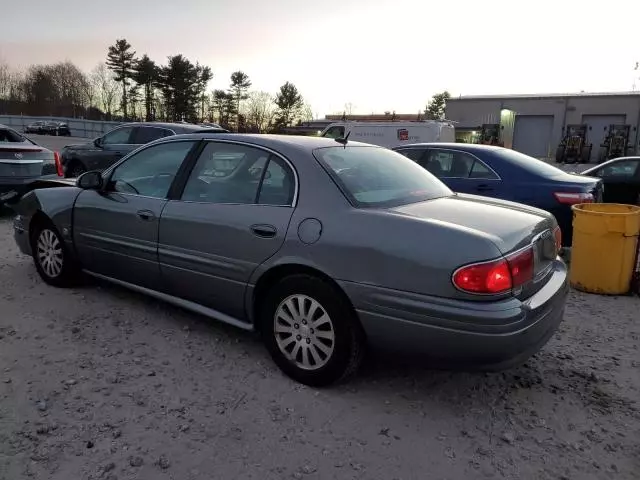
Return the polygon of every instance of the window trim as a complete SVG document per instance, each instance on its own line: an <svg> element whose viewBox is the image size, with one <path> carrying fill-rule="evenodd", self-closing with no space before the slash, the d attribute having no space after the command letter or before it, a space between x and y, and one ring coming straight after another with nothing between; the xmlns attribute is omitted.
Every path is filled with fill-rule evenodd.
<svg viewBox="0 0 640 480"><path fill-rule="evenodd" d="M177 139L177 140L155 143L144 144L140 147L134 150L117 162L102 172L104 188L100 191L106 194L116 194L139 198L147 198L167 201L171 199L171 195L176 182L182 178L184 166L190 161L195 152L200 152L199 148L202 142L198 139ZM132 193L111 191L106 189L115 170L139 153L151 148L167 143L178 143L181 142L193 142L193 144L183 160L167 192L164 197L156 197Z"/></svg>
<svg viewBox="0 0 640 480"><path fill-rule="evenodd" d="M298 173L293 164L290 160L280 153L268 147L248 142L222 139L224 140L204 138L201 142L199 148L194 152L189 152L193 155L183 163L189 162L185 168L183 174L180 178L176 175L176 180L180 179L180 183L173 192L170 190L169 200L195 204L212 205L237 205L267 207L282 207L295 209L298 203L299 189L299 178ZM243 146L261 150L269 154L265 166L268 167L268 162L271 161L271 156L276 156L285 162L293 173L294 179L294 191L290 204L284 205L272 205L256 203L255 198L253 203L226 203L204 202L189 200L183 200L180 198L184 192L187 183L203 151L211 143L219 143ZM262 187L263 172L256 197L259 198L259 194Z"/></svg>
<svg viewBox="0 0 640 480"><path fill-rule="evenodd" d="M502 181L502 179L495 170L472 153L464 150L460 150L449 148L432 147L428 147L426 151L429 152L433 150L437 150L449 152L459 153L463 153L468 155L472 157L475 161L479 162L485 166L489 171L493 172L496 178L491 178L485 179L466 177L451 177L443 176L438 178L446 179L469 180L496 181ZM468 173L470 174L473 164L472 165Z"/></svg>

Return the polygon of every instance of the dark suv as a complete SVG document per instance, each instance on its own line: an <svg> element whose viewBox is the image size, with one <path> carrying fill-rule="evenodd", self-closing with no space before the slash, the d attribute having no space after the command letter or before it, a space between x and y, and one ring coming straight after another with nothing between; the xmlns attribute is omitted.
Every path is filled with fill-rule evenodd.
<svg viewBox="0 0 640 480"><path fill-rule="evenodd" d="M196 133L230 133L222 128L214 128L184 123L137 122L120 125L102 136L88 143L65 146L59 154L65 177L70 178L76 177L89 170L103 170L110 166L128 153L147 143L164 137L181 134Z"/></svg>

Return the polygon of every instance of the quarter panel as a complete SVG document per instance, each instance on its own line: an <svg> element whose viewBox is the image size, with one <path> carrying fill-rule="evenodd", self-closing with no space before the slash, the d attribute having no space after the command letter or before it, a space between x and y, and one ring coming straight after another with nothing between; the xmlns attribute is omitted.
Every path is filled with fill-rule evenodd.
<svg viewBox="0 0 640 480"><path fill-rule="evenodd" d="M451 275L456 268L467 263L499 257L501 253L493 242L474 233L460 228L447 227L438 222L421 221L391 214L384 210L363 210L344 208L339 211L299 208L294 213L285 242L281 250L258 269L252 277L251 284L255 284L262 273L275 266L283 264L299 264L312 267L339 281L346 281L417 293L456 298L470 298L455 288L451 281ZM312 244L302 243L298 237L298 228L305 218L317 218L322 224L320 239Z"/></svg>

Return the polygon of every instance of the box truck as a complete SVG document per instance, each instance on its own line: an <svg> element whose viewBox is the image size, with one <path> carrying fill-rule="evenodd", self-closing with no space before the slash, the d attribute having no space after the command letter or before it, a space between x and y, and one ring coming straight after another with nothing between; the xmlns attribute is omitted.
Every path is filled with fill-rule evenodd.
<svg viewBox="0 0 640 480"><path fill-rule="evenodd" d="M390 148L406 144L432 142L455 142L455 130L453 125L446 121L427 120L427 121L364 122L348 121L336 122L329 125L319 134L323 137L334 138L343 138L349 133L349 140L362 142Z"/></svg>

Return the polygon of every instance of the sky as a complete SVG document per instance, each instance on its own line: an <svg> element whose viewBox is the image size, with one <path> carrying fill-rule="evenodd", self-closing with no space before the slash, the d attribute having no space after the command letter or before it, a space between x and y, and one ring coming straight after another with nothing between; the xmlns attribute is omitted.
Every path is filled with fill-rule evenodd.
<svg viewBox="0 0 640 480"><path fill-rule="evenodd" d="M146 53L157 62L164 63L169 55L181 53L192 61L211 66L214 76L209 88L227 88L231 72L241 70L250 75L254 89L275 93L286 80L294 83L317 116L343 111L349 103L353 113L385 112L416 113L424 108L431 95L447 89L453 96L487 94L630 91L635 82L640 91L640 70L633 72L634 63L640 60L640 42L637 35L640 16L640 0L618 0L608 12L607 3L566 0L509 0L439 2L424 0L90 0L31 0L28 4L12 1L3 6L0 22L0 58L19 69L32 64L70 60L87 72L105 59L108 46L118 38L126 38L139 55Z"/></svg>

